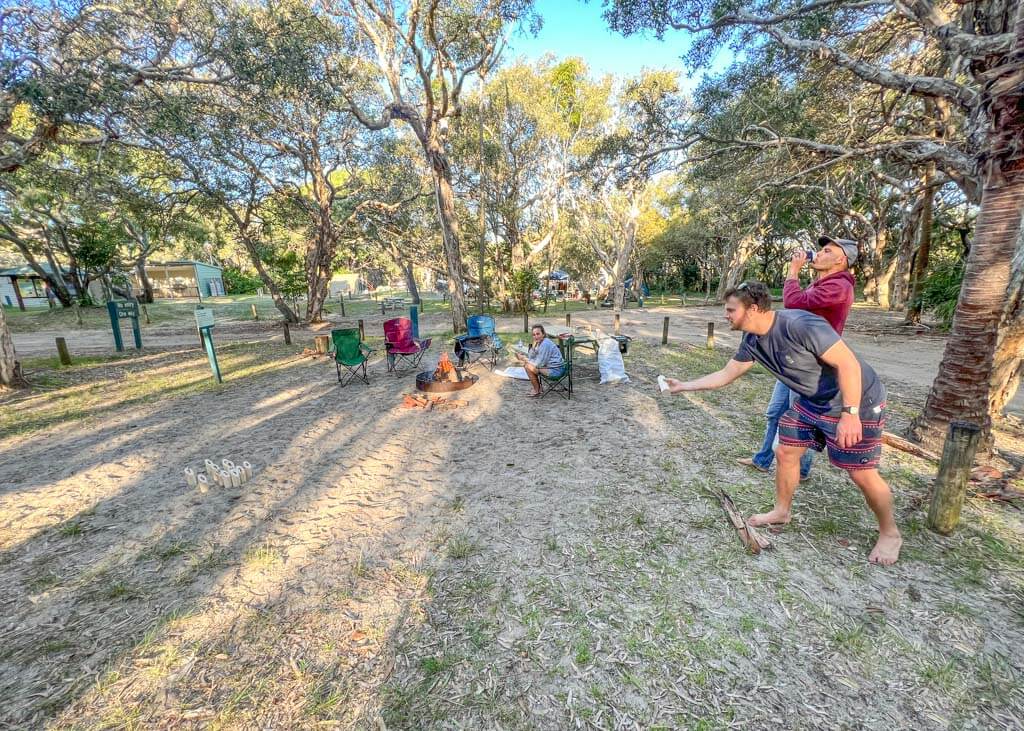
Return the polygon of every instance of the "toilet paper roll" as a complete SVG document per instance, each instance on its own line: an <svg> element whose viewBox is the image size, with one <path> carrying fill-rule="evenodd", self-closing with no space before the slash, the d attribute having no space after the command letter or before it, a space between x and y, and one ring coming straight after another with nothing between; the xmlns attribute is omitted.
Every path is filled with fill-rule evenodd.
<svg viewBox="0 0 1024 731"><path fill-rule="evenodd" d="M208 492L209 486L209 482L208 478L204 475L201 474L197 476L197 486L200 492L204 493Z"/></svg>

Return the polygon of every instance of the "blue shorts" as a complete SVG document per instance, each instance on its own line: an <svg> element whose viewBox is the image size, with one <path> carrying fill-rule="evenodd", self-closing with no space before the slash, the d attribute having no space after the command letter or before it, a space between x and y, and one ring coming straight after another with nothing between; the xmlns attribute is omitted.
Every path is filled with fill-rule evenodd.
<svg viewBox="0 0 1024 731"><path fill-rule="evenodd" d="M839 417L816 414L798 401L781 417L779 424L779 443L789 446L806 447L820 452L826 449L831 464L843 470L850 471L879 468L881 454L881 440L885 422L885 403L873 408L861 418L862 440L849 448L840 448L835 439Z"/></svg>

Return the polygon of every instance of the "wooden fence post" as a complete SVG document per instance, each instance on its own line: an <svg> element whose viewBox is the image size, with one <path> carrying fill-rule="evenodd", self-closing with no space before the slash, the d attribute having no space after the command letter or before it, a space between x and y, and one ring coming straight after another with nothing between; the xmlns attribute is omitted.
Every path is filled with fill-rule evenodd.
<svg viewBox="0 0 1024 731"><path fill-rule="evenodd" d="M712 350L714 349L714 322L707 322L707 339L706 343L707 349Z"/></svg>
<svg viewBox="0 0 1024 731"><path fill-rule="evenodd" d="M950 423L937 476L934 484L927 522L928 527L934 531L944 535L952 533L958 522L973 461L981 436L981 428L976 424L960 421L954 421Z"/></svg>
<svg viewBox="0 0 1024 731"><path fill-rule="evenodd" d="M59 356L60 362L62 365L69 366L73 364L68 350L65 338L56 336L55 341Z"/></svg>
<svg viewBox="0 0 1024 731"><path fill-rule="evenodd" d="M284 341L286 345L292 345L290 330L290 326L288 322L284 320L283 325Z"/></svg>
<svg viewBox="0 0 1024 731"><path fill-rule="evenodd" d="M669 321L670 319L667 315L663 320L663 329L661 345L667 345L668 341L669 325Z"/></svg>

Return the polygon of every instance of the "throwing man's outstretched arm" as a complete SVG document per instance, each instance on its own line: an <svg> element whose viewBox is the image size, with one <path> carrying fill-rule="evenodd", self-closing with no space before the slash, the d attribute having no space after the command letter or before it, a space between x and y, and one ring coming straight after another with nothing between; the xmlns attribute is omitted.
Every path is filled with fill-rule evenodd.
<svg viewBox="0 0 1024 731"><path fill-rule="evenodd" d="M682 381L672 378L666 378L669 388L669 392L673 394L688 391L712 390L728 385L748 371L753 365L753 361L745 362L730 359L726 365L718 371L691 381Z"/></svg>

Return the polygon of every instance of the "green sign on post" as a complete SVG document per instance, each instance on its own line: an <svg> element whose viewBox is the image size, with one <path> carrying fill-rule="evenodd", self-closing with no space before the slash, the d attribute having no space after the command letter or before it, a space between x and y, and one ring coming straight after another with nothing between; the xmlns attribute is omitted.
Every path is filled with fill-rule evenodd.
<svg viewBox="0 0 1024 731"><path fill-rule="evenodd" d="M214 377L218 383L222 383L222 379L212 337L212 329L214 326L213 310L199 306L196 307L194 314L195 318L208 359Z"/></svg>
<svg viewBox="0 0 1024 731"><path fill-rule="evenodd" d="M139 322L139 311L138 304L133 301L111 301L107 303L108 315L110 317L116 352L124 352L124 345L119 320L124 319L130 319L136 349L142 349L141 332Z"/></svg>

